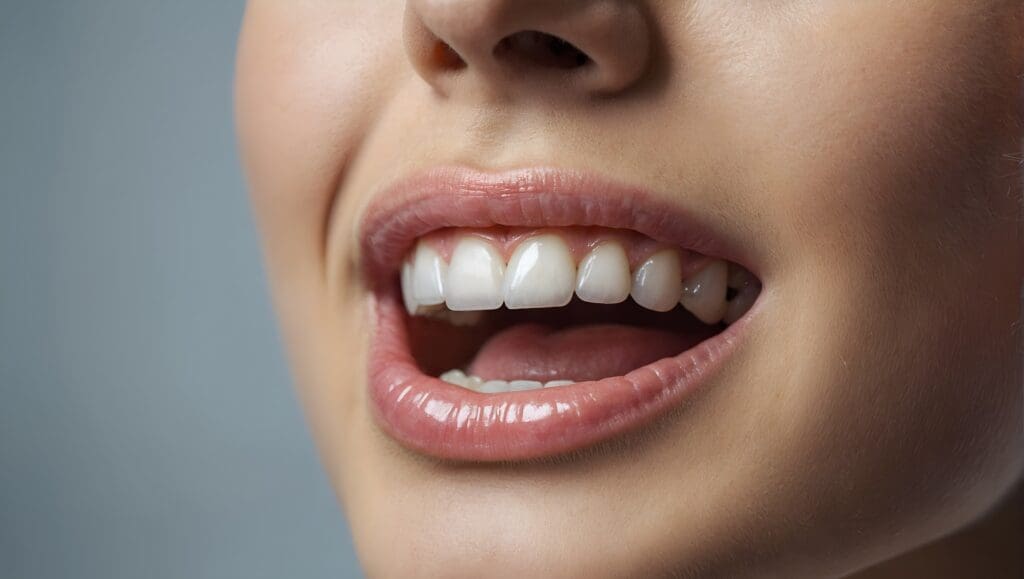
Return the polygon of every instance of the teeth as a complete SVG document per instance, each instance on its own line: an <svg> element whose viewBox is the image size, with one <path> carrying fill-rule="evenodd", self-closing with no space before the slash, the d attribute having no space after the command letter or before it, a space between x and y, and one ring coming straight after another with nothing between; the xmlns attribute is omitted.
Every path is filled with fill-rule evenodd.
<svg viewBox="0 0 1024 579"><path fill-rule="evenodd" d="M497 251L490 243L475 237L463 237L454 249L444 285L446 289L445 303L449 309L454 311L491 310L501 307L503 300L504 261Z"/></svg>
<svg viewBox="0 0 1024 579"><path fill-rule="evenodd" d="M424 316L459 326L478 325L486 310L498 309L503 305L510 309L550 308L567 306L575 293L582 301L603 304L620 303L630 296L640 307L667 313L679 303L706 324L733 323L749 311L761 291L760 281L743 267L720 260L711 260L699 271L682 281L680 252L675 249L664 249L652 255L631 274L627 253L619 242L608 240L597 245L576 265L567 243L559 235L546 233L525 240L516 247L507 266L497 248L482 237L468 235L457 240L448 264L432 245L420 242L401 268L400 279L405 308L411 315Z"/></svg>
<svg viewBox="0 0 1024 579"><path fill-rule="evenodd" d="M726 312L726 298L728 271L728 265L719 259L711 262L700 271L688 278L683 285L682 297L680 301L684 307L706 324L714 324L721 321Z"/></svg>
<svg viewBox="0 0 1024 579"><path fill-rule="evenodd" d="M425 243L419 243L415 251L412 262L411 284L413 297L419 305L436 305L445 303L444 281L447 274L448 267L438 252Z"/></svg>
<svg viewBox="0 0 1024 579"><path fill-rule="evenodd" d="M629 296L631 287L631 277L628 259L622 246L616 242L605 242L596 247L580 262L576 283L576 294L582 301L603 304L613 304L622 302Z"/></svg>
<svg viewBox="0 0 1024 579"><path fill-rule="evenodd" d="M635 302L645 308L660 312L666 312L672 310L679 302L680 293L682 288L680 258L678 251L667 249L656 253L646 260L634 274L631 293Z"/></svg>
<svg viewBox="0 0 1024 579"><path fill-rule="evenodd" d="M412 280L412 265L407 262L402 265L400 279L402 292L405 308L410 315L414 315L417 313L418 305L413 295Z"/></svg>
<svg viewBox="0 0 1024 579"><path fill-rule="evenodd" d="M508 382L510 392L530 390L543 388L543 384L537 381L523 380L516 380Z"/></svg>
<svg viewBox="0 0 1024 579"><path fill-rule="evenodd" d="M514 380L510 381L500 380L484 380L476 376L467 375L462 370L454 369L440 374L439 379L453 385L484 393L492 394L523 391L566 386L576 383L570 380L554 380L546 383L530 380Z"/></svg>
<svg viewBox="0 0 1024 579"><path fill-rule="evenodd" d="M446 372L440 375L439 379L454 385L463 387L467 387L468 382L467 381L468 377L462 370L454 369Z"/></svg>
<svg viewBox="0 0 1024 579"><path fill-rule="evenodd" d="M574 261L569 249L563 240L556 235L546 234L529 239L518 246L509 261L504 282L504 302L507 308L514 309L560 307L567 305L572 298L576 274Z"/></svg>
<svg viewBox="0 0 1024 579"><path fill-rule="evenodd" d="M479 392L492 394L509 392L509 382L502 380L488 380L479 387Z"/></svg>

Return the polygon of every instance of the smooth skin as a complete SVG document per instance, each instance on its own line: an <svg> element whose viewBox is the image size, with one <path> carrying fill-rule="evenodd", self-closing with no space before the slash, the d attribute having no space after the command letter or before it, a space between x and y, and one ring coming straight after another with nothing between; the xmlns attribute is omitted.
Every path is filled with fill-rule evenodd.
<svg viewBox="0 0 1024 579"><path fill-rule="evenodd" d="M250 0L240 42L236 97L240 138L278 314L301 395L326 467L348 516L361 563L371 577L640 577L976 577L1017 577L1020 572L1020 481L1024 462L1021 282L1024 270L1021 175L1024 3L1018 0L861 0L753 2L734 0L410 0ZM763 300L739 349L698 398L639 436L558 460L508 465L443 464L408 452L380 432L368 411L366 376L369 292L359 274L359 218L383 186L410 171L456 163L487 170L540 166L590 170L643 187L703 215L751 254L764 284ZM494 49L506 35L522 30L546 30L583 49L594 62L581 74Z"/></svg>

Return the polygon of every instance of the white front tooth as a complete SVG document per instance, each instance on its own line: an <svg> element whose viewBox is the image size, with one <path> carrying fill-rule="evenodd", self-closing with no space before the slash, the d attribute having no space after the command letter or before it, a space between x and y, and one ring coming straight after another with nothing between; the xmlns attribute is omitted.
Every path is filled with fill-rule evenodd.
<svg viewBox="0 0 1024 579"><path fill-rule="evenodd" d="M686 280L683 285L683 293L680 301L685 308L706 324L715 324L722 320L727 308L726 298L728 271L728 266L724 261L716 260L711 262L698 272Z"/></svg>
<svg viewBox="0 0 1024 579"><path fill-rule="evenodd" d="M645 308L660 312L671 311L679 302L682 287L680 258L679 251L668 249L656 253L646 260L634 274L631 293L635 302Z"/></svg>
<svg viewBox="0 0 1024 579"><path fill-rule="evenodd" d="M544 384L543 388L551 388L571 385L576 383L571 380L554 380L548 382Z"/></svg>
<svg viewBox="0 0 1024 579"><path fill-rule="evenodd" d="M504 304L510 309L561 307L569 303L572 297L576 275L575 264L568 246L559 236L552 234L544 234L529 239L519 244L508 263L504 283Z"/></svg>
<svg viewBox="0 0 1024 579"><path fill-rule="evenodd" d="M618 242L611 241L602 243L593 249L580 263L576 282L576 295L585 302L604 304L613 304L622 302L630 295L631 279L628 259L622 246Z"/></svg>
<svg viewBox="0 0 1024 579"><path fill-rule="evenodd" d="M444 284L445 294L445 302L451 311L493 310L501 307L503 300L502 290L505 266L500 254L490 243L477 237L467 236L458 242L453 252Z"/></svg>
<svg viewBox="0 0 1024 579"><path fill-rule="evenodd" d="M502 380L487 380L479 388L479 392L492 394L499 393L504 393L509 391L509 382Z"/></svg>
<svg viewBox="0 0 1024 579"><path fill-rule="evenodd" d="M448 267L438 252L425 243L420 242L415 251L412 261L412 277L411 282L414 299L421 305L437 305L445 302L444 282Z"/></svg>
<svg viewBox="0 0 1024 579"><path fill-rule="evenodd" d="M732 324L748 312L756 301L760 290L756 285L745 286L728 304L723 320L727 324Z"/></svg>
<svg viewBox="0 0 1024 579"><path fill-rule="evenodd" d="M464 387L467 387L467 376L462 370L454 369L446 372L440 375L439 379L453 385Z"/></svg>
<svg viewBox="0 0 1024 579"><path fill-rule="evenodd" d="M400 282L403 301L406 309L409 315L416 315L418 304L413 295L412 281L413 273L412 265L408 262L404 262L402 266L400 276Z"/></svg>
<svg viewBox="0 0 1024 579"><path fill-rule="evenodd" d="M528 390L539 389L543 387L542 383L538 381L526 380L514 380L509 382L509 392L525 391Z"/></svg>

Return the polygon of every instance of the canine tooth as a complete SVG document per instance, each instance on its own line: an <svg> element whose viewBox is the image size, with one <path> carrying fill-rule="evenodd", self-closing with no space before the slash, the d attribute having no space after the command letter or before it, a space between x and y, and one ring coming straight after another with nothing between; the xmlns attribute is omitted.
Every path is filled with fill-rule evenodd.
<svg viewBox="0 0 1024 579"><path fill-rule="evenodd" d="M453 385L464 387L467 387L467 377L465 373L457 368L446 372L440 375L439 379Z"/></svg>
<svg viewBox="0 0 1024 579"><path fill-rule="evenodd" d="M412 266L409 262L405 262L402 266L400 276L400 282L403 301L406 309L409 315L415 315L418 308L418 304L413 295L412 286L412 277L413 271Z"/></svg>
<svg viewBox="0 0 1024 579"><path fill-rule="evenodd" d="M507 308L514 309L561 307L569 303L572 297L576 275L575 264L569 249L565 242L557 235L545 234L534 237L523 242L516 248L508 264L504 281L504 303Z"/></svg>
<svg viewBox="0 0 1024 579"><path fill-rule="evenodd" d="M746 286L728 303L723 320L726 324L731 324L735 322L748 312L755 302L759 294L759 290L754 286Z"/></svg>
<svg viewBox="0 0 1024 579"><path fill-rule="evenodd" d="M634 274L631 293L634 301L643 307L660 312L666 312L672 310L679 302L682 287L679 251L668 249L657 252L648 258Z"/></svg>
<svg viewBox="0 0 1024 579"><path fill-rule="evenodd" d="M479 388L480 393L504 393L509 391L509 382L502 380L487 380Z"/></svg>
<svg viewBox="0 0 1024 579"><path fill-rule="evenodd" d="M571 380L554 380L545 383L543 387L546 388L551 388L565 386L575 384L575 382Z"/></svg>
<svg viewBox="0 0 1024 579"><path fill-rule="evenodd" d="M445 302L444 282L448 267L438 252L424 242L417 245L412 261L412 272L411 283L413 296L420 305L437 305Z"/></svg>
<svg viewBox="0 0 1024 579"><path fill-rule="evenodd" d="M684 281L682 297L680 301L684 307L706 324L714 324L721 321L726 311L726 299L728 267L724 261L716 260L706 265L703 269Z"/></svg>
<svg viewBox="0 0 1024 579"><path fill-rule="evenodd" d="M542 383L538 381L526 380L514 380L509 382L509 391L512 392L539 389L543 387Z"/></svg>
<svg viewBox="0 0 1024 579"><path fill-rule="evenodd" d="M490 310L500 308L503 302L503 293L502 289L505 268L503 260L494 247L485 240L475 237L464 237L457 244L453 252L444 285L445 291L445 301L449 309L455 311Z"/></svg>
<svg viewBox="0 0 1024 579"><path fill-rule="evenodd" d="M580 262L576 282L576 294L583 301L592 303L611 304L620 303L629 297L631 286L630 268L625 251L619 243L612 241L602 243L596 247Z"/></svg>

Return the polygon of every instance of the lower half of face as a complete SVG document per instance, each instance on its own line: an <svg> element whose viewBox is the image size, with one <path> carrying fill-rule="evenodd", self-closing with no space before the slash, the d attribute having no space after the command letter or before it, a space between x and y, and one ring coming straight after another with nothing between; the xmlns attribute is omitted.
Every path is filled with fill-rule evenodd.
<svg viewBox="0 0 1024 579"><path fill-rule="evenodd" d="M321 452L350 519L362 563L380 576L825 575L847 573L949 533L980 516L1019 478L1022 453L1020 117L1021 11L1011 2L794 2L770 8L739 2L598 3L630 25L634 45L611 42L604 13L585 2L363 2L253 0L239 47L238 123L276 302L297 381Z"/></svg>

